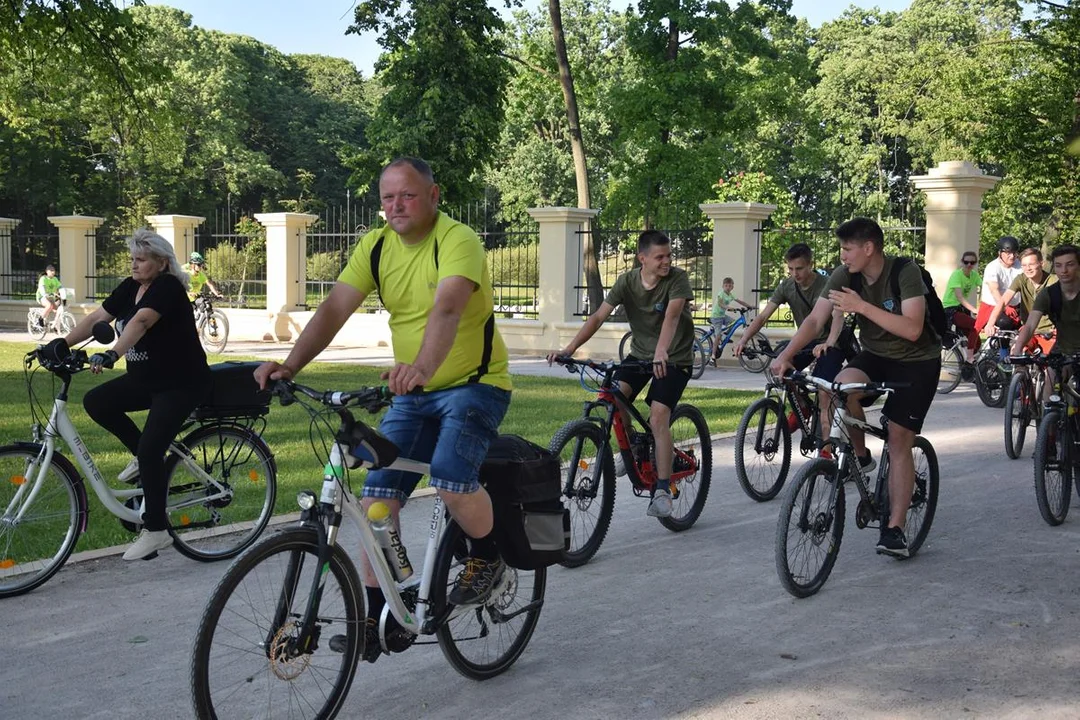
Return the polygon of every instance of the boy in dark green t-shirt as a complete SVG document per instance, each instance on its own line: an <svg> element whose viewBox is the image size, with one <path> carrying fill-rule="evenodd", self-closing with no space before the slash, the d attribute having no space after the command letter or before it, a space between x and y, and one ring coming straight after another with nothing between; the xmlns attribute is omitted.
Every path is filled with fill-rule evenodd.
<svg viewBox="0 0 1080 720"><path fill-rule="evenodd" d="M672 512L672 498L669 490L673 459L673 443L670 428L671 411L678 403L689 379L692 368L694 329L688 304L693 298L687 272L672 266L670 240L659 231L646 231L639 237L637 257L641 266L619 276L599 309L589 317L570 343L563 349L548 355L549 364L558 356L570 356L596 332L617 306L622 305L626 312L633 336L629 360L653 360L653 374L620 372L616 376L623 394L632 400L652 380L645 400L650 407L649 422L655 441L657 481L648 510L650 517L669 517ZM621 455L616 455L616 475L626 474Z"/></svg>
<svg viewBox="0 0 1080 720"><path fill-rule="evenodd" d="M863 349L836 378L837 383L897 382L911 385L902 392L890 393L882 411L888 418L890 518L882 524L877 552L897 557L908 557L907 543L903 531L915 486L915 471L911 449L933 399L940 370L940 339L926 320L926 290L918 265L908 262L898 274L900 298L894 298L889 275L897 259L883 255L884 234L877 222L867 218L853 218L835 230L840 243L842 265L833 272L824 291L790 343L771 365L774 373L781 375L791 369L794 355L817 336L835 309L856 315ZM855 427L847 428L861 465L868 470L876 466L865 447L864 434ZM861 395L850 395L847 410L854 418L864 419ZM857 293L851 288L851 275L861 274L861 290Z"/></svg>

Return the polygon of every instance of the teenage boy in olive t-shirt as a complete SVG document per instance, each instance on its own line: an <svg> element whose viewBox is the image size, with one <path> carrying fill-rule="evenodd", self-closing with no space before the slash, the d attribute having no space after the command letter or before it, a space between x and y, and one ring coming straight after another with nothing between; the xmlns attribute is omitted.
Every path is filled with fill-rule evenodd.
<svg viewBox="0 0 1080 720"><path fill-rule="evenodd" d="M883 254L884 235L879 225L869 218L853 218L835 230L840 243L842 265L833 272L822 296L796 335L771 366L774 373L782 374L791 369L794 355L817 336L834 309L856 314L863 349L836 378L837 383L894 382L910 384L903 391L890 393L883 409L888 421L890 517L881 530L877 552L903 558L909 554L903 530L915 483L912 447L933 399L940 370L940 339L926 320L925 288L919 267L909 261L898 273L900 298L894 297L889 275L896 260ZM862 431L847 429L862 467L874 468ZM848 412L856 418L865 418L858 393L849 397ZM851 287L853 273L862 276L858 294Z"/></svg>
<svg viewBox="0 0 1080 720"><path fill-rule="evenodd" d="M1058 335L1053 352L1067 355L1080 352L1080 249L1073 245L1060 245L1051 253L1053 270L1058 279L1061 293L1061 302L1060 313L1056 319L1052 318ZM1015 355L1020 354L1040 324L1044 316L1053 316L1049 286L1038 293L1027 320L1014 341L1010 352Z"/></svg>
<svg viewBox="0 0 1080 720"><path fill-rule="evenodd" d="M639 238L637 246L640 266L619 276L600 308L589 317L570 343L560 351L548 355L549 364L558 356L570 356L592 336L619 304L625 309L633 336L629 360L653 360L653 373L618 372L615 377L623 394L632 400L651 381L646 401L650 408L649 423L655 442L657 481L647 512L652 517L668 517L672 511L672 499L669 490L673 459L673 444L670 428L671 411L678 403L690 377L692 368L694 329L689 307L693 295L687 274L684 270L672 266L670 240L659 231L645 231ZM617 471L621 457L616 460Z"/></svg>

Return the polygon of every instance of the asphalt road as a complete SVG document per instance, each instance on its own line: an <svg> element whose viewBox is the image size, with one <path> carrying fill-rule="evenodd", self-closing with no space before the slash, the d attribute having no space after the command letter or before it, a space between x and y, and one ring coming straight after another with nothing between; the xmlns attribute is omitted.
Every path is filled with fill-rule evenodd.
<svg viewBox="0 0 1080 720"><path fill-rule="evenodd" d="M517 664L500 677L479 684L456 674L433 645L361 665L342 717L389 718L547 718L1076 717L1080 712L1080 626L1076 589L1080 519L1052 529L1039 516L1033 495L1030 435L1022 460L1009 461L1003 453L1001 411L983 408L970 385L935 401L925 432L938 451L943 486L934 526L918 558L903 563L874 554L875 530L856 530L849 501L847 529L837 565L821 593L799 601L786 594L776 576L773 547L779 500L758 505L743 494L733 474L731 439L715 444L713 488L699 523L686 533L673 534L645 515L645 504L621 484L612 529L593 562L577 570L551 569L544 610L532 641ZM191 562L170 549L152 562L124 563L116 556L70 564L38 591L0 602L5 613L0 670L0 718L191 718L188 676L192 642L202 607L225 565ZM403 515L405 540L417 557L431 500L411 502ZM100 512L92 522L112 522Z"/></svg>

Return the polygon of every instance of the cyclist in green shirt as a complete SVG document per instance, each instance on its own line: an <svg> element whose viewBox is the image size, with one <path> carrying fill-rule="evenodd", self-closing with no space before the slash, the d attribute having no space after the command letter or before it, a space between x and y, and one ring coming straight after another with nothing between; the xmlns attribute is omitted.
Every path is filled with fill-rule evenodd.
<svg viewBox="0 0 1080 720"><path fill-rule="evenodd" d="M205 271L206 265L204 257L198 252L192 252L189 257L189 263L183 266L183 270L189 274L190 278L190 288L188 294L190 300L193 301L202 293L202 288L205 287L216 297L222 297L222 295L211 281Z"/></svg>
<svg viewBox="0 0 1080 720"><path fill-rule="evenodd" d="M56 323L59 318L60 296L59 296L62 285L61 281L56 275L56 269L54 265L50 264L46 266L44 275L40 276L37 287L36 298L45 311L42 316L42 323L48 323L49 314L54 314L53 321L53 327L59 332Z"/></svg>

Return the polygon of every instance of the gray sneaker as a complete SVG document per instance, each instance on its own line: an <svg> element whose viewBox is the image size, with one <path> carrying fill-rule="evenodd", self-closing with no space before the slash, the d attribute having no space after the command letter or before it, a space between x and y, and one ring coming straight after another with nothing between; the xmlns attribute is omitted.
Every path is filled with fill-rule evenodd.
<svg viewBox="0 0 1080 720"><path fill-rule="evenodd" d="M672 498L670 492L666 490L657 490L651 500L647 510L647 515L651 517L657 517L661 518L668 517L672 514L673 507Z"/></svg>
<svg viewBox="0 0 1080 720"><path fill-rule="evenodd" d="M616 448L614 455L614 470L616 478L628 475L627 474L624 461L621 452Z"/></svg>

